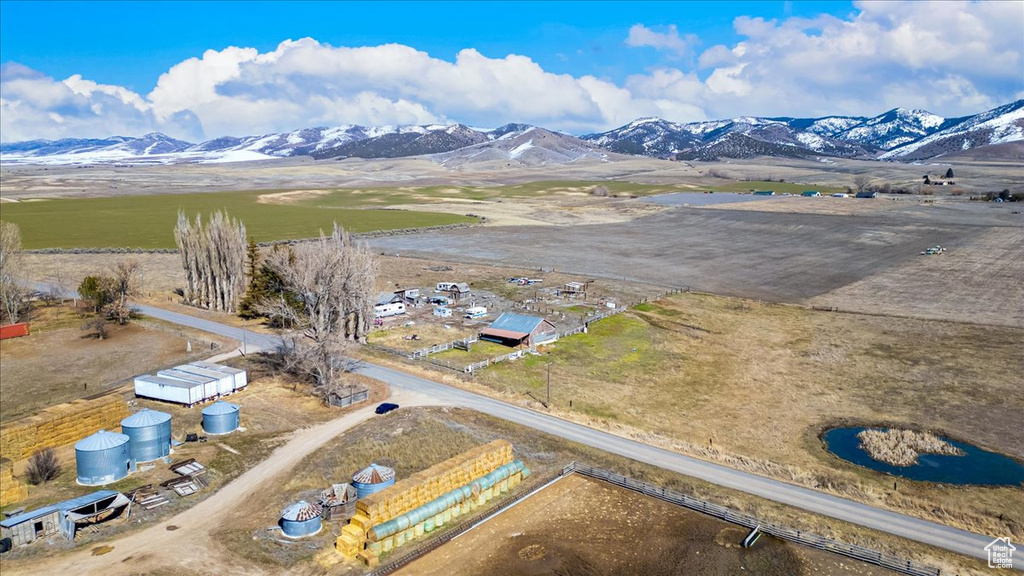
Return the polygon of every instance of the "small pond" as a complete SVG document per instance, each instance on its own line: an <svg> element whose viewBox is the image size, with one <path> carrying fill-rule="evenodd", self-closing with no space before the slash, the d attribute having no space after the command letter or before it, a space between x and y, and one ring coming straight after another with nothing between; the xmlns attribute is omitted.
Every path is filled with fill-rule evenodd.
<svg viewBox="0 0 1024 576"><path fill-rule="evenodd" d="M857 434L863 431L864 427L831 428L822 435L827 449L841 459L876 471L914 480L965 485L985 485L989 486L1018 485L1024 482L1024 465L1004 455L983 450L975 446L942 438L964 452L962 456L927 454L920 454L916 465L900 467L875 460L862 449Z"/></svg>

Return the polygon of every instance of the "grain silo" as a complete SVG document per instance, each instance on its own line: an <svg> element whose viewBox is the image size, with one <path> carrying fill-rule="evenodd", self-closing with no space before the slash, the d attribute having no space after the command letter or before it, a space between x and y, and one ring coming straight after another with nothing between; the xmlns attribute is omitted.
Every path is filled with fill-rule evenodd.
<svg viewBox="0 0 1024 576"><path fill-rule="evenodd" d="M114 482L123 478L135 470L135 463L131 458L129 446L129 436L104 430L100 431L75 443L77 476L78 483L85 485L100 485Z"/></svg>
<svg viewBox="0 0 1024 576"><path fill-rule="evenodd" d="M239 405L221 401L218 401L202 410L202 426L204 431L209 434L227 434L236 430L239 426Z"/></svg>
<svg viewBox="0 0 1024 576"><path fill-rule="evenodd" d="M317 504L312 504L303 500L289 506L283 510L280 525L284 534L289 537L298 538L312 535L318 533L322 528L321 507Z"/></svg>
<svg viewBox="0 0 1024 576"><path fill-rule="evenodd" d="M356 488L358 498L360 499L380 491L394 484L395 482L395 473L393 469L373 463L353 476L352 486Z"/></svg>
<svg viewBox="0 0 1024 576"><path fill-rule="evenodd" d="M144 409L121 421L122 432L129 437L129 448L131 457L136 463L153 461L169 456L171 441L171 416L165 413L148 409Z"/></svg>

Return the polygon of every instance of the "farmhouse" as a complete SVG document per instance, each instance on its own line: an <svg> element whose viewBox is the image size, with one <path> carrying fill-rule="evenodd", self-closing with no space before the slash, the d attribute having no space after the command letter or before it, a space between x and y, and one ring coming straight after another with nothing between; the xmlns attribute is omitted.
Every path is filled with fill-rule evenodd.
<svg viewBox="0 0 1024 576"><path fill-rule="evenodd" d="M815 191L810 190L806 191L802 191L801 196L808 197L820 197L821 195L819 191Z"/></svg>
<svg viewBox="0 0 1024 576"><path fill-rule="evenodd" d="M526 345L533 346L556 340L558 336L556 327L550 322L542 317L538 317L506 312L500 315L491 325L480 332L480 338L486 340L510 346Z"/></svg>
<svg viewBox="0 0 1024 576"><path fill-rule="evenodd" d="M74 540L77 529L80 525L95 524L106 520L120 513L129 503L129 499L119 492L108 490L103 490L4 519L0 524L0 534L5 538L11 538L13 545L27 544L38 539L48 537L59 532L68 540Z"/></svg>

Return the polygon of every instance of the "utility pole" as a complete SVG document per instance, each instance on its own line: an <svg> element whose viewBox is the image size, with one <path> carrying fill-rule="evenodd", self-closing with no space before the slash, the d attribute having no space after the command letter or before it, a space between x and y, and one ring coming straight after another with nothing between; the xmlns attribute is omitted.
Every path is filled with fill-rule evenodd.
<svg viewBox="0 0 1024 576"><path fill-rule="evenodd" d="M546 389L547 397L546 408L550 408L550 369L551 365L550 360L547 364L547 378Z"/></svg>

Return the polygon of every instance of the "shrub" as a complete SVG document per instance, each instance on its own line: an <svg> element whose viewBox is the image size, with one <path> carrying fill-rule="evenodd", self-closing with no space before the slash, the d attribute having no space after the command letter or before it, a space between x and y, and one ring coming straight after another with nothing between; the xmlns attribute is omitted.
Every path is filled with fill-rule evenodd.
<svg viewBox="0 0 1024 576"><path fill-rule="evenodd" d="M61 470L58 457L52 448L47 448L36 452L30 457L26 471L27 477L30 483L34 485L41 484L53 479L59 474Z"/></svg>
<svg viewBox="0 0 1024 576"><path fill-rule="evenodd" d="M608 187L604 185L597 185L590 190L590 194L594 196L601 197L605 197L609 196L610 191Z"/></svg>

